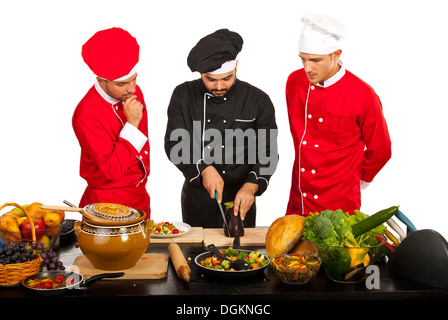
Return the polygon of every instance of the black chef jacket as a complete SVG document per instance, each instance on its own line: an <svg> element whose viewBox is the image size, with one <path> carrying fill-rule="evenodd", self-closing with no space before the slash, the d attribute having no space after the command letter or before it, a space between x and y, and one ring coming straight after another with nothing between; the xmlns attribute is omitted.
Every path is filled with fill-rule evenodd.
<svg viewBox="0 0 448 320"><path fill-rule="evenodd" d="M277 130L274 107L268 95L256 87L237 79L224 97L215 97L207 91L201 78L181 84L174 89L168 109L168 120L165 138L165 150L169 159L181 170L185 178L181 198L183 221L193 226L210 227L222 227L223 223L216 199L211 199L209 193L202 185L201 173L207 166L213 165L221 175L224 181L223 202L233 201L238 191L245 182L258 183L259 189L256 196L260 195L267 189L270 178L274 172L278 162L277 143ZM256 209L255 202L245 217L245 227L255 227ZM239 129L248 136L242 145L228 132L238 133Z"/></svg>

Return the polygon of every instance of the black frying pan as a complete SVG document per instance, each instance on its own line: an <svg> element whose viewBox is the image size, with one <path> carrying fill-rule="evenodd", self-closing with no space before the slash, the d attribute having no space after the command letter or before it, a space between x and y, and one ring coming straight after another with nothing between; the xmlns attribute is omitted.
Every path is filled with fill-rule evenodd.
<svg viewBox="0 0 448 320"><path fill-rule="evenodd" d="M116 278L121 277L125 274L123 272L111 273L105 273L96 275L84 280L84 277L80 274L75 272L67 271L43 271L29 276L22 281L22 285L29 289L34 291L37 293L45 295L57 295L62 293L68 290L74 289L78 289L82 287L88 287L97 281L106 278ZM53 277L60 274L64 274L68 279L67 283L71 283L66 286L61 288L45 289L33 288L27 285L27 282L30 280L49 277Z"/></svg>
<svg viewBox="0 0 448 320"><path fill-rule="evenodd" d="M196 256L194 260L195 263L200 269L204 274L209 276L214 277L226 279L240 279L249 278L261 275L266 269L270 262L269 258L264 254L265 258L268 259L268 263L260 268L247 270L229 271L210 269L205 267L200 264L201 261L215 254L211 251L207 251ZM237 251L242 250L249 252L253 252L254 251L242 249L238 249Z"/></svg>

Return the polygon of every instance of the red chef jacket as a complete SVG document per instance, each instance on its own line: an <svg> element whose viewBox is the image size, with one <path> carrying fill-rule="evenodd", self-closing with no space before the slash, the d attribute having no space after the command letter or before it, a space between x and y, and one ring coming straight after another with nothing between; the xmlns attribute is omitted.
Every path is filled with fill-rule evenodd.
<svg viewBox="0 0 448 320"><path fill-rule="evenodd" d="M72 124L81 148L80 175L86 180L88 185L80 202L80 207L94 203L107 202L120 204L145 211L147 220L150 216L150 198L146 190L146 184L150 169L150 148L148 140L148 122L146 109L143 94L137 85L135 94L144 107L142 120L140 122L138 130L126 121L123 109L123 102L114 99L106 94L97 82L87 93L78 105L73 115Z"/></svg>
<svg viewBox="0 0 448 320"><path fill-rule="evenodd" d="M391 143L386 122L382 112L382 106L379 98L370 86L342 67L337 74L321 85L310 83L304 69L297 70L289 75L286 86L286 100L291 132L295 148L295 160L293 166L291 191L286 214L294 214L307 215L327 209L333 210L340 209L351 214L361 206L360 182L371 182L376 175L391 157Z"/></svg>

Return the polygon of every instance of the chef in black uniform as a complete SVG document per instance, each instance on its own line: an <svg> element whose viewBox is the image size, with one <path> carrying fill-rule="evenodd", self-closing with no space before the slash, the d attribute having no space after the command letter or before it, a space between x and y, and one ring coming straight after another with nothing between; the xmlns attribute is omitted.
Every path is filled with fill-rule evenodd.
<svg viewBox="0 0 448 320"><path fill-rule="evenodd" d="M236 78L237 66L237 55L242 50L243 40L239 34L225 29L220 29L200 40L188 55L187 63L192 72L200 72L201 78L180 84L174 89L168 109L168 120L165 138L165 149L168 157L184 175L185 181L182 189L181 202L183 221L191 225L211 228L224 226L217 202L223 203L234 201L235 215L239 212L245 227L254 227L256 223L256 210L255 197L261 195L266 189L278 163L277 142L277 130L274 107L268 95L259 89Z"/></svg>

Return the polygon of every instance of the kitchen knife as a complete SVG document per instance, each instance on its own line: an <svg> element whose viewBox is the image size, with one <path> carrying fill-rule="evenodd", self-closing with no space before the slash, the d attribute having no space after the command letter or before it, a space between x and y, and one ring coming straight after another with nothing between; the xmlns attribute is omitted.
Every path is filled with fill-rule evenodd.
<svg viewBox="0 0 448 320"><path fill-rule="evenodd" d="M236 235L233 242L232 248L234 249L238 249L240 246L240 235Z"/></svg>
<svg viewBox="0 0 448 320"><path fill-rule="evenodd" d="M226 219L222 206L219 202L218 204L219 208L222 215L223 220L226 227L226 229L228 233L227 237L228 236L230 236L230 230L228 225ZM215 192L215 197L218 202L218 194L216 190Z"/></svg>

